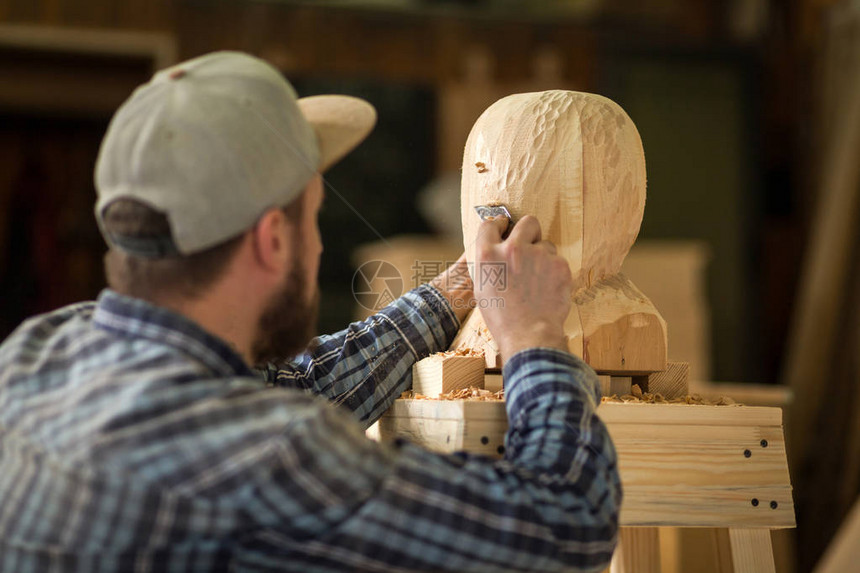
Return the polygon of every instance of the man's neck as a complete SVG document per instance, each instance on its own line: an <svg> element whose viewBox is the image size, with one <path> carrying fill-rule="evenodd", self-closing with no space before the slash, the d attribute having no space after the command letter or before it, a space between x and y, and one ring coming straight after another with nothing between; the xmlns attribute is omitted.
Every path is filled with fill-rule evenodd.
<svg viewBox="0 0 860 573"><path fill-rule="evenodd" d="M190 319L211 334L223 340L239 354L249 366L253 366L253 359L251 350L257 325L249 309L252 303L242 296L228 297L215 288L198 298L190 299L183 297L159 297L152 302Z"/></svg>

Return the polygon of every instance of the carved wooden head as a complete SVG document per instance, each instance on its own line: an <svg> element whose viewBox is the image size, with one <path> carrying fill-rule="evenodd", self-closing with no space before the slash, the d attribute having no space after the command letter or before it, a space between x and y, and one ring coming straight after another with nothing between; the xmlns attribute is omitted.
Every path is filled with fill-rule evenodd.
<svg viewBox="0 0 860 573"><path fill-rule="evenodd" d="M540 221L544 238L554 242L571 267L576 289L618 272L639 231L643 215L646 192L646 175L643 148L636 127L621 107L605 97L586 93L555 90L507 96L489 107L476 122L466 144L462 173L461 210L466 250L471 256L480 220L474 211L476 205L501 203L507 205L515 219L527 214L535 215Z"/></svg>

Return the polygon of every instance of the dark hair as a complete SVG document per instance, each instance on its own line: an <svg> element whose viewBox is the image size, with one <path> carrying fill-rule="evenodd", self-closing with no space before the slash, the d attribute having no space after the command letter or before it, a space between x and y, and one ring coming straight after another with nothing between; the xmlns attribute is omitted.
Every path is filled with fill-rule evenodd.
<svg viewBox="0 0 860 573"><path fill-rule="evenodd" d="M108 285L119 293L147 300L151 300L168 293L186 298L198 298L223 274L246 234L241 234L205 250L189 255L173 255L158 257L137 256L117 248L110 248L104 258L105 272ZM128 238L152 240L173 243L167 215L138 201L127 199L120 199L110 203L103 213L104 230L107 234ZM282 209L289 220L297 222L301 219L304 192L298 198Z"/></svg>

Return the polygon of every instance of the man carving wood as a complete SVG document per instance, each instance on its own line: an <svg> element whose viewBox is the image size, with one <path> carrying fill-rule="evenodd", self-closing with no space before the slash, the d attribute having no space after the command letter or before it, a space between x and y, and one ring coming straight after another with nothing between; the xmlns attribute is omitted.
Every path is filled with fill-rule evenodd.
<svg viewBox="0 0 860 573"><path fill-rule="evenodd" d="M360 142L372 128L376 113L368 103L339 95L297 99L292 88L274 68L251 56L226 52L204 56L159 73L118 109L104 138L96 169L96 218L110 248L105 260L109 286L97 299L26 320L0 347L0 571L598 571L607 564L615 544L621 494L614 450L603 423L594 415L600 391L594 371L567 351L564 326L573 282L568 264L543 237L539 219L524 215L504 240L505 220L481 224L476 251L477 262L504 264L508 269L506 292L446 281L446 274L404 295L379 313L334 335L311 337L318 297L316 281L322 246L316 219L324 195L321 173ZM466 454L441 455L406 442L375 443L363 433L409 385L413 362L449 346L474 298L499 297L505 304L485 311L485 319L504 356L510 426L503 461Z"/></svg>

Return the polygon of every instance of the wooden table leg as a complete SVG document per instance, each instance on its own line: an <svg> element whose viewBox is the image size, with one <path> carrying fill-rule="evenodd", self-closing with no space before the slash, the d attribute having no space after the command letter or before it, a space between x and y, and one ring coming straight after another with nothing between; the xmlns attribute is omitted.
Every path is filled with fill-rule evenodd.
<svg viewBox="0 0 860 573"><path fill-rule="evenodd" d="M659 527L660 561L661 573L684 573L682 569L680 560L681 544L681 528L671 527Z"/></svg>
<svg viewBox="0 0 860 573"><path fill-rule="evenodd" d="M660 560L660 550L659 532L656 527L621 527L619 537L619 542L610 567L610 573L660 573L661 569Z"/></svg>
<svg viewBox="0 0 860 573"><path fill-rule="evenodd" d="M731 556L734 569L734 573L775 573L775 568L770 529L753 529L729 528L728 534L731 547Z"/></svg>

